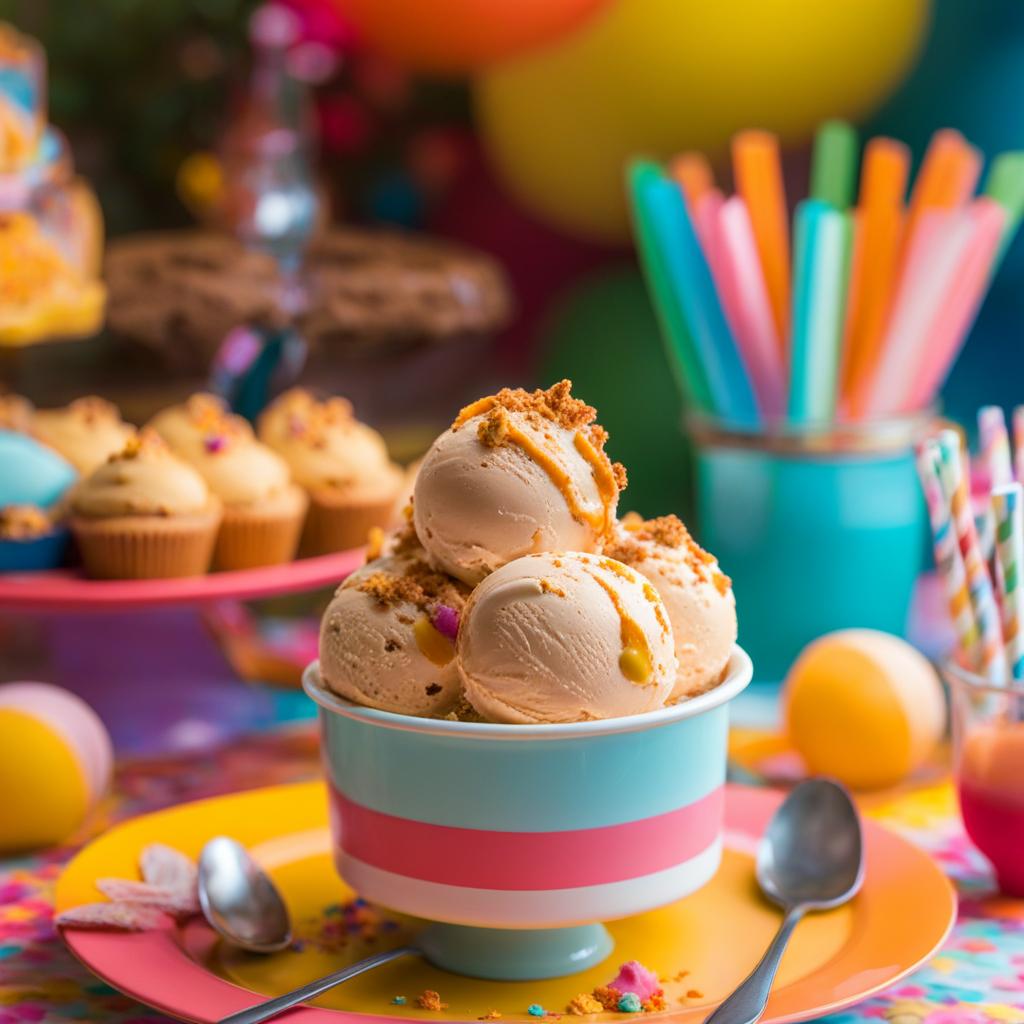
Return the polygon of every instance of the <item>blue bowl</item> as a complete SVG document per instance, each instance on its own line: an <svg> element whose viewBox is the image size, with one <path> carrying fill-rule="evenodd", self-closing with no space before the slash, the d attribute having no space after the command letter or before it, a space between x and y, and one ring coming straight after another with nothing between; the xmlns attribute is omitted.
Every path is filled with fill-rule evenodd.
<svg viewBox="0 0 1024 1024"><path fill-rule="evenodd" d="M721 857L729 702L748 685L753 669L745 652L735 648L726 678L715 690L647 714L567 724L512 725L437 720L401 715L354 705L323 687L316 662L306 669L303 687L319 708L335 858L341 876L366 899L435 923L418 942L434 965L472 976L510 979L550 977L585 969L610 953L610 937L600 923L671 903L703 886L714 875Z"/></svg>
<svg viewBox="0 0 1024 1024"><path fill-rule="evenodd" d="M5 573L42 571L56 568L63 564L67 550L70 534L66 527L59 527L43 535L26 539L0 539L0 572Z"/></svg>

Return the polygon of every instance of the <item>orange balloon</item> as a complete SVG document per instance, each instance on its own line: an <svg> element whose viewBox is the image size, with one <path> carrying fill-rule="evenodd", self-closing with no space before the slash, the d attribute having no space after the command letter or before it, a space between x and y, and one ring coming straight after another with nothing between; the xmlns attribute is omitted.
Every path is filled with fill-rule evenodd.
<svg viewBox="0 0 1024 1024"><path fill-rule="evenodd" d="M454 73L469 71L531 49L567 34L610 0L334 0L337 7L372 48L414 70Z"/></svg>

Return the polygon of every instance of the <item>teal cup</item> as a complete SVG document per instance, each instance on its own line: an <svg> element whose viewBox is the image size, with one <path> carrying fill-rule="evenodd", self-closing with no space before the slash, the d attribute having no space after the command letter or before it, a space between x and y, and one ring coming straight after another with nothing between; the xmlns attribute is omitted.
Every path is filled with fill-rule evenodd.
<svg viewBox="0 0 1024 1024"><path fill-rule="evenodd" d="M873 628L898 635L905 633L914 587L926 559L927 515L915 468L914 444L926 431L931 418L918 416L869 424L814 429L784 425L762 435L739 431L703 418L688 422L695 443L696 529L700 542L718 558L723 570L733 579L741 644L750 652L760 682L779 682L807 643L828 632L849 627Z"/></svg>

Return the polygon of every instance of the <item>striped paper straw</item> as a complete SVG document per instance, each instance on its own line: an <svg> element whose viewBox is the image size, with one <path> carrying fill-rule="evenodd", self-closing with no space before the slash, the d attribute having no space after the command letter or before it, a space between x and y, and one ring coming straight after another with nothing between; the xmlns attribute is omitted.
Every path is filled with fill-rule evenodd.
<svg viewBox="0 0 1024 1024"><path fill-rule="evenodd" d="M1006 670L1000 616L991 579L979 545L968 487L968 473L965 457L961 450L960 438L956 431L949 429L938 432L937 442L940 454L940 476L945 496L950 503L953 524L964 565L971 604L981 635L980 669L986 677L996 682L1005 682Z"/></svg>
<svg viewBox="0 0 1024 1024"><path fill-rule="evenodd" d="M940 477L940 452L936 441L928 439L916 447L916 463L924 493L931 526L935 561L945 591L950 615L959 648L969 666L980 669L982 652L980 634L971 604L964 565L952 521L950 505L945 496Z"/></svg>
<svg viewBox="0 0 1024 1024"><path fill-rule="evenodd" d="M978 421L982 463L987 471L991 489L1009 484L1014 480L1006 420L1002 408L995 406L983 406L978 413Z"/></svg>
<svg viewBox="0 0 1024 1024"><path fill-rule="evenodd" d="M996 487L992 493L992 507L996 524L996 555L1000 569L1000 583L1002 594L1002 620L1007 659L1013 681L1024 680L1024 634L1021 629L1024 622L1024 591L1022 587L1021 574L1024 563L1024 490L1019 482Z"/></svg>
<svg viewBox="0 0 1024 1024"><path fill-rule="evenodd" d="M1018 482L1024 483L1024 404L1013 409L1012 422L1015 468L1015 477Z"/></svg>

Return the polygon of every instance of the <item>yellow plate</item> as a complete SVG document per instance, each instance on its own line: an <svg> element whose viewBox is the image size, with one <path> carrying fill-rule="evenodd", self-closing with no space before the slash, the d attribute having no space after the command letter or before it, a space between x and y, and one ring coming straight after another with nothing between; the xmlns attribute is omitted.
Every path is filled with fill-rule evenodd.
<svg viewBox="0 0 1024 1024"><path fill-rule="evenodd" d="M180 806L133 820L96 839L68 865L56 889L57 911L100 898L93 883L103 877L136 878L139 851L151 841L166 842L195 857L210 837L227 833L248 846L281 887L294 921L298 947L272 956L252 956L227 948L200 920L144 934L67 930L64 941L87 966L119 990L161 1011L192 1021L210 1022L257 1002L252 994L277 995L371 953L404 943L419 925L411 919L351 904L355 895L337 878L331 861L324 788L319 782L272 788ZM357 1013L361 1019L430 1019L440 1021L473 1021L496 1009L506 1020L531 1021L525 1010L533 1003L560 1014L575 995L610 981L620 961L637 959L666 978L667 1020L698 1021L745 976L767 946L780 914L758 897L753 878L753 855L759 835L782 795L768 791L728 787L726 850L720 871L704 890L672 905L608 925L617 945L613 957L600 967L570 977L534 982L493 982L452 975L413 958L395 962L353 980L288 1018L291 1024L327 1024ZM864 890L850 906L806 919L798 928L782 963L766 1021L801 1020L848 1006L888 986L930 957L943 941L956 915L952 886L926 854L873 822L864 822L867 871ZM449 1008L441 1012L418 1009L415 998L425 989L435 989Z"/></svg>

